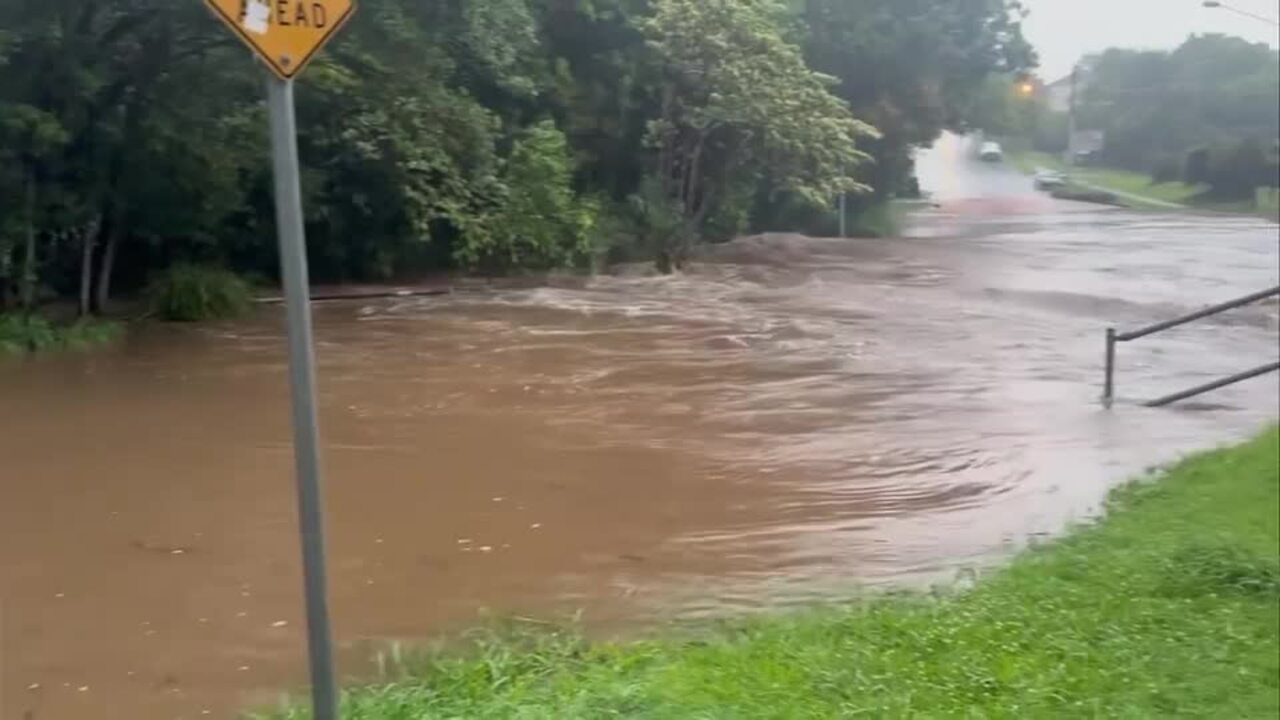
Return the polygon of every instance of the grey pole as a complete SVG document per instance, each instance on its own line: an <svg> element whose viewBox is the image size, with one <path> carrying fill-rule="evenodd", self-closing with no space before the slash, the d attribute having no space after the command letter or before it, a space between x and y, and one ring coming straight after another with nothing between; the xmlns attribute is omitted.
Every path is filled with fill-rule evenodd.
<svg viewBox="0 0 1280 720"><path fill-rule="evenodd" d="M1198 386L1194 388L1144 403L1144 407L1161 407L1200 395L1272 372L1280 371L1280 362L1262 366L1216 381Z"/></svg>
<svg viewBox="0 0 1280 720"><path fill-rule="evenodd" d="M289 360L299 521L300 527L313 711L314 720L336 720L337 714L331 635L327 598L315 372L307 261L301 199L293 88L292 81L269 77L267 82L278 236L287 313Z"/></svg>
<svg viewBox="0 0 1280 720"><path fill-rule="evenodd" d="M1072 69L1070 80L1070 92L1068 118L1068 129L1067 146L1064 159L1068 167L1075 165L1075 154L1077 110L1077 97L1080 67L1078 62Z"/></svg>
<svg viewBox="0 0 1280 720"><path fill-rule="evenodd" d="M847 215L847 193L842 192L839 198L839 236L843 238L847 237L846 231Z"/></svg>
<svg viewBox="0 0 1280 720"><path fill-rule="evenodd" d="M1104 385L1103 402L1106 407L1110 407L1113 404L1114 384L1115 353L1117 338L1116 330L1113 328L1106 328L1105 375Z"/></svg>

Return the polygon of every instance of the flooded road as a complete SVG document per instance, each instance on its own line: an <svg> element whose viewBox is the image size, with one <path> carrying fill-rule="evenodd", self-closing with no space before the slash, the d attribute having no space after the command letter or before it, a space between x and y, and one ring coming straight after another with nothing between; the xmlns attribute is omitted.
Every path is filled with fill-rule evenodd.
<svg viewBox="0 0 1280 720"><path fill-rule="evenodd" d="M1090 516L1113 483L1182 452L1243 436L1274 417L1280 387L1268 376L1170 410L1143 409L1134 403L1275 359L1277 306L1254 307L1120 347L1117 408L1099 407L1103 328L1132 328L1277 283L1277 227L1248 218L1136 213L1048 200L1009 170L971 164L951 140L920 160L922 180L939 205L918 213L900 241L845 241L776 236L745 239L715 249L686 276L573 279L538 288L317 306L334 614L345 674L365 673L369 647L385 639L424 640L475 624L484 611L561 619L581 609L587 627L605 630L844 597L863 585L946 583L962 568L995 563L1029 540ZM269 703L304 679L304 647L281 311L269 308L252 321L219 327L149 327L111 351L0 365L0 713L7 718L227 718L248 705Z"/></svg>

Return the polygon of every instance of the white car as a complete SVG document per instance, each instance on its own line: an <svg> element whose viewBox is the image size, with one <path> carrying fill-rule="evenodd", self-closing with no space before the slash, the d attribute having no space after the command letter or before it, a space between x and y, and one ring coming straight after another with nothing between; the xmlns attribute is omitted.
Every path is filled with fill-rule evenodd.
<svg viewBox="0 0 1280 720"><path fill-rule="evenodd" d="M1063 188L1068 183L1065 175L1059 172L1045 169L1041 169L1034 174L1034 184L1036 189L1043 190L1051 190Z"/></svg>
<svg viewBox="0 0 1280 720"><path fill-rule="evenodd" d="M988 141L982 144L979 151L979 159L986 162L1001 162L1003 159L1003 152L1001 146L995 142Z"/></svg>

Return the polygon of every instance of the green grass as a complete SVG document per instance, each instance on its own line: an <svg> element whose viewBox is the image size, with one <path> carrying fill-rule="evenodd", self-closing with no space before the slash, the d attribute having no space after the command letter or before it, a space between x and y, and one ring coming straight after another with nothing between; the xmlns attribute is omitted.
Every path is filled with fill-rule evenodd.
<svg viewBox="0 0 1280 720"><path fill-rule="evenodd" d="M1151 175L1122 169L1098 167L1067 167L1060 157L1047 153L1029 151L1009 154L1009 162L1025 173L1031 173L1041 167L1070 173L1073 179L1112 191L1129 194L1161 202L1189 205L1194 203L1196 196L1203 191L1203 187L1179 182L1153 183Z"/></svg>
<svg viewBox="0 0 1280 720"><path fill-rule="evenodd" d="M769 718L1276 718L1280 709L1280 431L1273 428L1248 444L1194 456L1155 479L1136 482L1113 492L1105 519L1049 544L1029 549L974 589L939 597L897 596L732 623L673 638L615 643L589 643L570 634L482 635L470 652L398 661L383 681L345 693L343 716L346 720L606 718L741 720ZM304 705L262 714L261 718L307 718Z"/></svg>
<svg viewBox="0 0 1280 720"><path fill-rule="evenodd" d="M42 352L67 349L80 350L107 344L119 338L123 333L123 328L119 323L91 318L77 320L69 324L56 324L39 314L0 314L0 355L24 355L31 352Z"/></svg>

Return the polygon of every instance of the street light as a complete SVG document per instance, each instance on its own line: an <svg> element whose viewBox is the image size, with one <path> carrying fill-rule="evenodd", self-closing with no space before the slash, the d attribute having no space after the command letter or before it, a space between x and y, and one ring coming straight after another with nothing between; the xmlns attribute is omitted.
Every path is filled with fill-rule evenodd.
<svg viewBox="0 0 1280 720"><path fill-rule="evenodd" d="M1204 0L1203 7L1213 9L1222 9L1275 26L1280 27L1280 22L1275 19L1245 11L1219 1L1220 0Z"/></svg>

